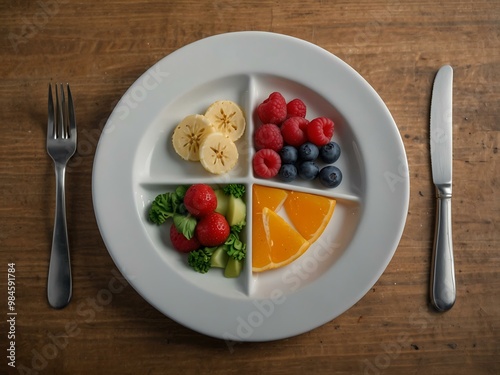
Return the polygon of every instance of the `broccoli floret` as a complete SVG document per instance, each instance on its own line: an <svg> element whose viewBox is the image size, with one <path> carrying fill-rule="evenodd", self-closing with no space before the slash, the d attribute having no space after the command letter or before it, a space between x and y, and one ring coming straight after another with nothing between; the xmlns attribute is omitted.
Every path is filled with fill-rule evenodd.
<svg viewBox="0 0 500 375"><path fill-rule="evenodd" d="M237 260L243 260L246 256L246 244L241 241L236 233L232 232L224 244L227 254L231 257Z"/></svg>
<svg viewBox="0 0 500 375"><path fill-rule="evenodd" d="M246 220L245 222L244 220L239 223L231 226L230 228L230 232L236 234L237 236L241 232L243 228L246 224Z"/></svg>
<svg viewBox="0 0 500 375"><path fill-rule="evenodd" d="M196 250L189 253L188 258L188 264L196 271L200 273L207 273L211 266L211 258L213 251L207 248L201 248L203 249Z"/></svg>
<svg viewBox="0 0 500 375"><path fill-rule="evenodd" d="M183 200L186 190L187 190L185 186L180 186L175 189L175 192L170 192L158 195L152 203L151 207L149 211L149 219L154 223L158 225L162 224L169 218L173 217L177 213L181 214L185 214L185 208L183 204Z"/></svg>
<svg viewBox="0 0 500 375"><path fill-rule="evenodd" d="M224 193L227 195L231 195L235 197L235 198L239 198L243 196L245 192L245 186L241 184L229 184L224 187L223 188Z"/></svg>

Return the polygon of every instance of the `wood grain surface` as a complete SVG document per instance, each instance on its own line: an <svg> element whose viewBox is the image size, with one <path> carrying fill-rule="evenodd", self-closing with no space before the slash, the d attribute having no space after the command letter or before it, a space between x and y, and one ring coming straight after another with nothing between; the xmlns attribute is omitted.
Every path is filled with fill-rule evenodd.
<svg viewBox="0 0 500 375"><path fill-rule="evenodd" d="M0 349L0 373L39 374L458 374L500 374L500 307L499 170L498 166L500 83L500 2L496 0L404 1L255 0L103 1L44 0L36 1L0 0L0 226ZM315 43L341 58L364 76L385 101L397 124L407 152L411 185L409 214L401 242L389 266L370 292L343 315L308 333L280 341L238 344L231 348L224 341L206 337L176 323L149 305L122 277L103 244L94 216L91 189L93 159L100 133L113 108L130 85L155 62L187 44L211 35L242 30L261 30L287 34ZM435 201L429 162L429 106L433 78L439 66L450 63L454 69L454 176L453 221L457 291L457 303L449 313L434 313L428 302L430 261L434 227ZM78 150L69 167L67 177L68 218L75 292L71 304L63 310L52 310L46 300L46 281L53 222L55 181L52 163L45 150L48 82L70 81L75 100L79 134ZM9 340L7 279L9 263L15 263L16 289L15 340ZM15 368L8 366L10 341L15 341Z"/></svg>

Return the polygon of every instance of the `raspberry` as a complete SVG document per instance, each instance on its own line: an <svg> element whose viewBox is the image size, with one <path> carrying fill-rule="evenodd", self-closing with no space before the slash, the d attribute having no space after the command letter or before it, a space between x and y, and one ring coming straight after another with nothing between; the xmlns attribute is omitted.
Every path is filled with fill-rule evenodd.
<svg viewBox="0 0 500 375"><path fill-rule="evenodd" d="M183 233L179 232L176 228L174 224L172 224L170 230L170 239L174 248L180 252L185 253L199 249L201 245L197 238L193 236L192 238L188 240Z"/></svg>
<svg viewBox="0 0 500 375"><path fill-rule="evenodd" d="M254 145L257 150L268 148L278 152L283 146L283 137L281 133L280 129L277 125L273 124L264 124L257 129L254 134Z"/></svg>
<svg viewBox="0 0 500 375"><path fill-rule="evenodd" d="M330 142L333 135L334 129L334 124L332 120L328 118L324 117L320 117L312 120L309 124L307 128L307 135L310 141L316 145L321 146L325 145Z"/></svg>
<svg viewBox="0 0 500 375"><path fill-rule="evenodd" d="M264 124L271 123L279 125L286 119L287 111L286 102L283 96L278 92L274 92L269 95L269 97L257 107L257 114L260 119Z"/></svg>
<svg viewBox="0 0 500 375"><path fill-rule="evenodd" d="M292 117L284 121L281 127L281 131L283 138L286 143L295 147L298 147L307 141L307 130L309 121L307 119L300 117Z"/></svg>
<svg viewBox="0 0 500 375"><path fill-rule="evenodd" d="M306 116L306 106L303 101L297 98L290 101L287 105L287 118L294 117L301 117L305 118Z"/></svg>
<svg viewBox="0 0 500 375"><path fill-rule="evenodd" d="M281 166L281 159L278 153L271 149L261 149L254 155L253 160L253 166L254 172L257 176L265 178L269 178L273 177L277 175Z"/></svg>

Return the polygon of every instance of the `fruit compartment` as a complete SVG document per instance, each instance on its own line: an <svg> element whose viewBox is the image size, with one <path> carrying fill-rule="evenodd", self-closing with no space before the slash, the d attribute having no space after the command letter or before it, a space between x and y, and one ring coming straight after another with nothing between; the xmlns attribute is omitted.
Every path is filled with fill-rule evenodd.
<svg viewBox="0 0 500 375"><path fill-rule="evenodd" d="M357 138L346 120L336 108L334 103L330 103L319 93L312 90L300 82L265 74L255 74L250 81L252 87L249 91L253 93L249 105L252 110L252 115L250 119L252 125L250 137L253 145L253 131L262 124L256 113L257 106L265 100L272 92L277 91L282 93L287 102L296 98L303 100L307 107L306 119L310 120L323 116L330 118L336 124L332 140L340 145L341 151L340 157L335 163L331 164L337 167L342 171L343 177L341 184L333 189L327 188L321 184L318 178L308 181L298 177L294 180L284 184L290 189L296 188L316 189L327 194L331 193L346 199L358 200L363 193L363 168L357 146ZM268 179L257 176L252 169L251 178L258 180L263 184L272 183L282 183L278 176ZM320 168L328 165L319 159L315 161ZM256 151L252 146L249 155L250 163Z"/></svg>
<svg viewBox="0 0 500 375"><path fill-rule="evenodd" d="M249 280L249 295L255 298L270 298L277 290L281 293L285 294L294 292L307 286L326 272L331 272L337 261L347 249L356 231L361 212L361 201L355 196L340 197L331 191L320 191L313 188L290 186L283 183L268 181L264 182L260 179L252 178L250 188L256 185L301 192L329 197L336 199L336 206L332 217L321 236L298 258L287 265L279 268L262 272L253 272ZM248 246L249 250L247 256L251 259L253 248L251 229L253 224L251 215L249 215L249 235ZM277 213L290 223L285 209L281 208Z"/></svg>
<svg viewBox="0 0 500 375"><path fill-rule="evenodd" d="M239 155L235 168L225 175L215 175L207 172L199 162L183 160L175 151L172 146L172 135L175 128L182 119L191 114L204 114L209 105L218 100L231 100L241 105L246 113L248 105L248 99L249 77L245 75L237 75L206 82L187 92L179 92L175 99L166 104L147 128L137 148L134 167L135 178L145 182L160 183L166 181L178 181L182 183L193 183L205 180L215 183L229 180L246 178L250 173L250 165L249 152L251 143L249 131L245 131L242 137L236 143Z"/></svg>

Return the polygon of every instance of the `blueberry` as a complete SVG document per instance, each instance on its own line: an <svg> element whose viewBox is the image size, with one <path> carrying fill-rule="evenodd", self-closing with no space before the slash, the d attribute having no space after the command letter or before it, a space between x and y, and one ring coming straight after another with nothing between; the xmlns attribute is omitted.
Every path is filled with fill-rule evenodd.
<svg viewBox="0 0 500 375"><path fill-rule="evenodd" d="M298 152L296 148L292 146L288 145L282 148L280 152L280 156L281 158L282 164L292 164L296 162L298 158Z"/></svg>
<svg viewBox="0 0 500 375"><path fill-rule="evenodd" d="M282 165L278 173L278 177L283 181L286 182L290 182L294 180L297 176L297 168L292 164L282 164Z"/></svg>
<svg viewBox="0 0 500 375"><path fill-rule="evenodd" d="M334 162L337 161L340 156L341 152L340 146L337 143L333 142L329 142L329 143L321 147L319 151L319 155L322 161L329 164Z"/></svg>
<svg viewBox="0 0 500 375"><path fill-rule="evenodd" d="M306 142L300 146L298 151L299 157L300 160L305 161L313 161L317 159L319 154L319 150L317 146L310 142Z"/></svg>
<svg viewBox="0 0 500 375"><path fill-rule="evenodd" d="M315 162L309 161L304 161L299 164L298 169L298 173L301 178L305 180L313 180L317 176L319 172L319 168Z"/></svg>
<svg viewBox="0 0 500 375"><path fill-rule="evenodd" d="M319 179L322 184L327 187L332 188L336 187L341 183L342 179L342 174L339 168L338 168L334 166L331 165L323 167L319 173Z"/></svg>

